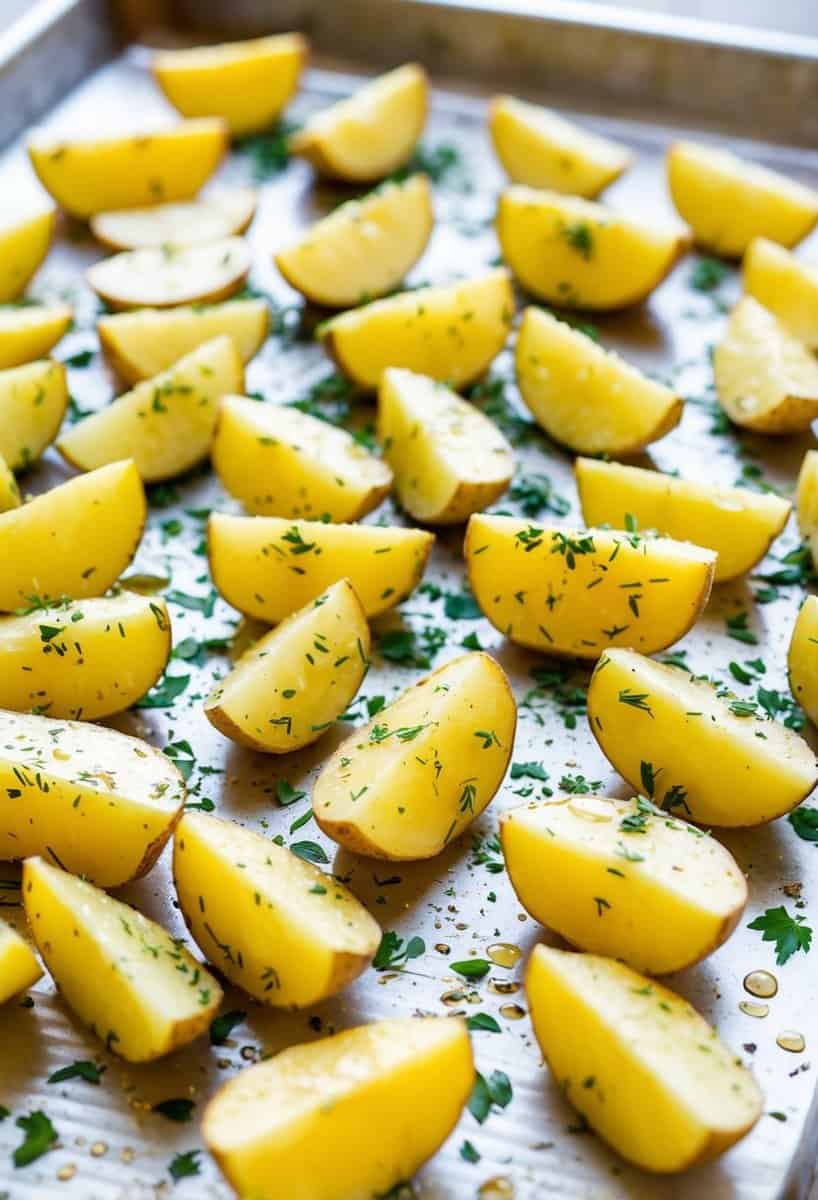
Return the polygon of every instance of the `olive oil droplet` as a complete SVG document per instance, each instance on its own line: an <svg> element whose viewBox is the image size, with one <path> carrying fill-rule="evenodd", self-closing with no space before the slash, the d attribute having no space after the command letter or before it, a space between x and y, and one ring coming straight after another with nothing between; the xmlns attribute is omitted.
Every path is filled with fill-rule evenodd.
<svg viewBox="0 0 818 1200"><path fill-rule="evenodd" d="M776 996L778 989L778 983L776 978L771 972L764 970L754 970L746 975L743 981L743 985L746 991L757 998L768 999Z"/></svg>
<svg viewBox="0 0 818 1200"><path fill-rule="evenodd" d="M738 1006L741 1012L751 1017L758 1018L763 1018L767 1016L769 1012L769 1007L767 1004L745 1001L741 1001Z"/></svg>
<svg viewBox="0 0 818 1200"><path fill-rule="evenodd" d="M802 1053L807 1045L804 1036L797 1031L787 1030L779 1034L776 1039L777 1045L784 1050L793 1053Z"/></svg>
<svg viewBox="0 0 818 1200"><path fill-rule="evenodd" d="M498 1176L484 1182L478 1190L479 1200L513 1200L515 1193L514 1186L511 1180L505 1176Z"/></svg>
<svg viewBox="0 0 818 1200"><path fill-rule="evenodd" d="M526 1010L518 1004L514 1003L508 1003L502 1005L499 1010L502 1016L509 1020L518 1020L524 1018L526 1014Z"/></svg>
<svg viewBox="0 0 818 1200"><path fill-rule="evenodd" d="M521 984L515 981L501 981L490 979L488 984L488 988L492 993L500 995L510 995L514 994L520 990Z"/></svg>
<svg viewBox="0 0 818 1200"><path fill-rule="evenodd" d="M515 966L519 961L522 956L522 952L519 947L511 943L501 942L492 944L488 947L486 953L488 958L496 965L509 969Z"/></svg>

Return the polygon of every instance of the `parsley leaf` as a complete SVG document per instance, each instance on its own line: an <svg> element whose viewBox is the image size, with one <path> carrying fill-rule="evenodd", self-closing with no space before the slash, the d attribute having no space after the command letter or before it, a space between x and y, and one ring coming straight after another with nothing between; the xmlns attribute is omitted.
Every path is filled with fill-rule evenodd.
<svg viewBox="0 0 818 1200"><path fill-rule="evenodd" d="M98 1085L106 1068L88 1060L78 1060L67 1066L57 1070L50 1075L46 1081L50 1084L58 1083L74 1079L82 1079L89 1083Z"/></svg>
<svg viewBox="0 0 818 1200"><path fill-rule="evenodd" d="M801 839L810 842L818 843L818 808L802 806L789 814L788 819L796 833Z"/></svg>
<svg viewBox="0 0 818 1200"><path fill-rule="evenodd" d="M169 1172L172 1178L176 1181L183 1178L200 1174L200 1164L198 1160L203 1151L196 1149L180 1153L175 1156L169 1165Z"/></svg>
<svg viewBox="0 0 818 1200"><path fill-rule="evenodd" d="M794 953L801 950L805 953L809 952L811 946L813 933L812 929L804 923L806 918L799 914L792 918L784 906L778 906L767 910L752 922L748 924L748 928L762 933L762 941L775 943L777 965L784 965Z"/></svg>
<svg viewBox="0 0 818 1200"><path fill-rule="evenodd" d="M16 1122L17 1127L23 1130L25 1135L23 1141L13 1152L13 1161L16 1168L26 1166L40 1157L50 1149L57 1140L58 1136L57 1132L48 1116L39 1109L26 1116L19 1117Z"/></svg>
<svg viewBox="0 0 818 1200"><path fill-rule="evenodd" d="M495 1033L501 1033L501 1027L494 1017L485 1013L478 1013L466 1019L467 1028L471 1031L483 1031Z"/></svg>
<svg viewBox="0 0 818 1200"><path fill-rule="evenodd" d="M491 968L491 964L486 960L478 958L474 958L457 962L451 965L452 970L465 978L472 979L479 979L488 974Z"/></svg>
<svg viewBox="0 0 818 1200"><path fill-rule="evenodd" d="M475 1082L468 1103L469 1112L482 1125L495 1107L505 1109L512 1099L512 1085L506 1073L495 1069L487 1079L480 1072L476 1073Z"/></svg>
<svg viewBox="0 0 818 1200"><path fill-rule="evenodd" d="M211 1045L221 1045L225 1043L233 1029L243 1022L247 1014L241 1010L232 1010L214 1018L210 1025L209 1034Z"/></svg>
<svg viewBox="0 0 818 1200"><path fill-rule="evenodd" d="M417 958L423 955L426 949L424 940L420 937L412 937L404 944L404 939L394 931L385 931L373 960L373 967L377 970L401 970L409 960Z"/></svg>
<svg viewBox="0 0 818 1200"><path fill-rule="evenodd" d="M193 1100L183 1097L174 1097L159 1102L152 1107L152 1111L171 1121L180 1123L190 1121L195 1104Z"/></svg>

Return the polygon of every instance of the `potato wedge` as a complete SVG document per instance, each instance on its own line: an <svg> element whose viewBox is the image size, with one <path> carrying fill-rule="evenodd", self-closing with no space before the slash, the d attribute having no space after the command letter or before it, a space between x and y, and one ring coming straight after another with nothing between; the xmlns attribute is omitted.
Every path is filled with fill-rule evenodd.
<svg viewBox="0 0 818 1200"><path fill-rule="evenodd" d="M304 157L323 175L355 183L374 182L393 172L408 160L424 128L428 104L428 81L424 69L416 64L406 64L365 84L349 98L338 102L310 118L289 140L290 152Z"/></svg>
<svg viewBox="0 0 818 1200"><path fill-rule="evenodd" d="M60 340L68 330L72 322L72 310L64 304L0 307L0 369L11 368L44 357Z"/></svg>
<svg viewBox="0 0 818 1200"><path fill-rule="evenodd" d="M491 623L512 642L550 654L596 659L611 645L638 646L647 653L663 649L679 640L695 623L709 599L716 559L715 552L685 542L603 529L578 529L536 526L516 517L475 514L469 521L464 548L470 584L480 608Z"/></svg>
<svg viewBox="0 0 818 1200"><path fill-rule="evenodd" d="M194 1040L206 1031L222 1000L222 990L217 981L176 939L137 910L82 880L36 857L27 859L23 868L23 898L27 918L40 954L69 1008L105 1043L106 1049L133 1063L153 1061Z"/></svg>
<svg viewBox="0 0 818 1200"><path fill-rule="evenodd" d="M516 99L508 95L495 96L490 105L488 123L495 151L511 182L592 199L619 177L631 164L633 156L627 147L592 132L566 119L553 110Z"/></svg>
<svg viewBox="0 0 818 1200"><path fill-rule="evenodd" d="M0 304L17 299L46 257L52 241L55 219L55 210L50 205L34 214L5 223L0 228Z"/></svg>
<svg viewBox="0 0 818 1200"><path fill-rule="evenodd" d="M391 488L392 472L387 464L371 453L344 430L288 405L264 403L238 396L228 396L223 402L212 450L213 464L226 490L254 514L309 519L329 519L336 522L355 522L380 504Z"/></svg>
<svg viewBox="0 0 818 1200"><path fill-rule="evenodd" d="M331 876L270 839L234 823L197 813L184 816L174 836L173 876L177 895L186 924L204 956L226 977L262 1003L281 1008L302 1008L314 1005L342 990L365 970L377 950L382 936L380 927L350 891Z"/></svg>
<svg viewBox="0 0 818 1200"><path fill-rule="evenodd" d="M61 364L48 359L0 372L0 453L14 472L24 470L38 459L57 434L68 406L68 394L65 367Z"/></svg>
<svg viewBox="0 0 818 1200"><path fill-rule="evenodd" d="M718 1156L746 1134L760 1117L764 1099L753 1076L691 1005L677 994L609 958L573 953L538 945L527 962L526 987L535 1034L553 1076L569 1102L583 1115L595 1132L626 1159L647 1170L664 1173L678 1172Z"/></svg>
<svg viewBox="0 0 818 1200"><path fill-rule="evenodd" d="M29 156L39 180L59 206L75 217L86 219L97 213L189 199L195 195L218 166L227 147L227 128L220 119L180 121L172 127L114 137L95 139L59 139L45 133L33 136L28 143Z"/></svg>
<svg viewBox="0 0 818 1200"><path fill-rule="evenodd" d="M70 428L58 441L57 448L67 461L82 470L90 470L124 457L132 459L144 481L153 482L174 477L190 469L208 455L214 435L222 396L243 390L244 376L241 359L231 338L223 335L204 343L155 378L137 384L134 389Z"/></svg>
<svg viewBox="0 0 818 1200"><path fill-rule="evenodd" d="M796 497L798 527L802 538L808 542L814 562L818 562L818 451L807 450L798 475Z"/></svg>
<svg viewBox="0 0 818 1200"><path fill-rule="evenodd" d="M255 1065L235 1076L217 1092L205 1110L202 1128L205 1143L236 1192L260 1200L275 1200L284 1194L292 1200L358 1200L363 1197L384 1196L409 1177L441 1146L459 1119L474 1082L473 1057L465 1023L459 1019L426 1017L383 1021L361 1026L306 1044L289 1047L269 1061Z"/></svg>
<svg viewBox="0 0 818 1200"><path fill-rule="evenodd" d="M625 528L629 517L634 518L639 529L649 529L679 540L686 540L717 552L714 583L734 579L752 569L766 554L775 538L784 530L792 507L789 501L775 495L757 493L745 488L725 487L697 483L654 471L596 459L578 458L575 463L575 475L584 519L588 526L609 525L617 529Z"/></svg>
<svg viewBox="0 0 818 1200"><path fill-rule="evenodd" d="M671 389L645 375L614 352L606 350L581 332L539 308L529 307L524 310L516 347L516 376L523 400L548 436L576 452L586 454L630 455L663 437L680 422L684 402Z"/></svg>
<svg viewBox="0 0 818 1200"><path fill-rule="evenodd" d="M184 117L218 116L225 120L233 136L242 136L262 131L271 125L296 91L301 71L306 63L309 47L307 40L301 34L291 33L258 38L245 41L158 52L153 58L152 68L155 79L169 100Z"/></svg>
<svg viewBox="0 0 818 1200"><path fill-rule="evenodd" d="M388 368L382 376L378 402L378 438L384 448L384 457L395 473L396 492L404 509L417 520L434 524L460 523L492 503L507 489L514 471L513 449L496 426L483 413L439 382L400 368Z"/></svg>
<svg viewBox="0 0 818 1200"><path fill-rule="evenodd" d="M564 795L505 811L500 820L502 846L509 877L522 906L540 923L548 926L577 948L619 959L648 974L661 974L684 969L715 951L733 932L747 902L747 884L733 856L717 841L639 798L621 800L593 795Z"/></svg>
<svg viewBox="0 0 818 1200"><path fill-rule="evenodd" d="M89 222L91 231L96 239L114 251L126 251L152 247L183 247L216 242L244 232L252 221L256 208L256 192L250 188L232 188L208 193L191 201L111 211L94 215Z"/></svg>
<svg viewBox="0 0 818 1200"><path fill-rule="evenodd" d="M145 492L132 460L115 463L65 483L0 516L0 561L5 567L0 573L0 612L11 612L21 607L58 600L66 596L80 599L103 594L118 578L133 557L140 542L146 518Z"/></svg>
<svg viewBox="0 0 818 1200"><path fill-rule="evenodd" d="M40 979L43 972L36 957L26 941L7 923L0 919L0 1006L30 987Z"/></svg>
<svg viewBox="0 0 818 1200"><path fill-rule="evenodd" d="M213 303L228 298L244 285L250 266L250 252L247 243L239 236L199 245L149 247L117 254L92 266L85 274L89 285L112 309L162 308L199 303Z"/></svg>
<svg viewBox="0 0 818 1200"><path fill-rule="evenodd" d="M247 615L274 625L307 604L340 579L349 578L368 618L380 615L405 599L421 580L435 537L426 531L375 525L338 525L278 518L244 517L213 512L208 524L208 551L211 574L218 590L228 603Z"/></svg>
<svg viewBox="0 0 818 1200"><path fill-rule="evenodd" d="M788 671L791 692L814 725L818 725L818 597L809 594L804 600L797 617L792 633L788 651Z"/></svg>
<svg viewBox="0 0 818 1200"><path fill-rule="evenodd" d="M689 246L687 233L672 225L662 226L629 220L601 204L554 192L514 185L501 194L496 225L504 261L527 291L546 302L570 308L604 311L623 308L640 303L662 282Z"/></svg>
<svg viewBox="0 0 818 1200"><path fill-rule="evenodd" d="M789 248L806 237L818 220L818 192L769 169L741 158L726 149L683 141L672 145L667 156L667 176L672 199L679 213L692 229L697 244L706 250L728 257L741 257L753 238L762 236Z"/></svg>
<svg viewBox="0 0 818 1200"><path fill-rule="evenodd" d="M377 301L333 318L322 327L322 341L343 372L363 388L376 389L386 367L404 367L459 388L481 376L505 344L513 318L514 306L509 272L498 268L459 283L415 290Z"/></svg>
<svg viewBox="0 0 818 1200"><path fill-rule="evenodd" d="M451 840L458 838L490 802L502 782L513 747L517 707L505 673L494 659L480 651L458 656L412 686L378 713L369 724L350 735L324 765L312 789L315 819L326 834L351 851L390 861L428 859L441 852Z"/></svg>
<svg viewBox="0 0 818 1200"><path fill-rule="evenodd" d="M0 785L4 799L2 821L0 825L0 860L14 861L41 854L102 887L113 888L147 873L156 861L181 814L186 795L182 775L168 757L144 741L101 726L0 710Z"/></svg>
<svg viewBox="0 0 818 1200"><path fill-rule="evenodd" d="M346 308L380 297L394 290L423 253L431 235L434 219L429 181L424 175L414 175L404 182L387 184L361 199L348 201L317 222L299 240L275 254L276 265L288 283L313 303L329 307Z"/></svg>
<svg viewBox="0 0 818 1200"><path fill-rule="evenodd" d="M818 267L798 259L788 250L764 237L757 237L751 241L744 255L742 270L744 290L768 310L797 338L806 344L814 351L818 350Z"/></svg>
<svg viewBox="0 0 818 1200"><path fill-rule="evenodd" d="M773 720L746 715L707 682L696 679L680 668L663 665L628 649L610 649L600 658L588 691L588 721L603 753L623 778L665 810L707 826L742 827L761 825L790 811L811 792L818 780L818 765L807 743L791 730Z"/></svg>
<svg viewBox="0 0 818 1200"><path fill-rule="evenodd" d="M4 457L0 453L0 513L16 508L21 504L21 497L15 477Z"/></svg>

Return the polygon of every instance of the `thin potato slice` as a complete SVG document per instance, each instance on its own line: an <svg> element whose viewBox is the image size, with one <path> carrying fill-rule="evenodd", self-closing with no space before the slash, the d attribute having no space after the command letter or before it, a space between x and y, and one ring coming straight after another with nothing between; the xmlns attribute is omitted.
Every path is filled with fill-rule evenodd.
<svg viewBox="0 0 818 1200"><path fill-rule="evenodd" d="M72 310L63 304L0 307L0 369L11 368L44 357L60 340L68 330L72 321Z"/></svg>
<svg viewBox="0 0 818 1200"><path fill-rule="evenodd" d="M818 267L798 259L788 250L766 238L758 237L751 241L744 255L742 273L745 292L756 300L775 316L796 337L814 351L818 350Z"/></svg>
<svg viewBox="0 0 818 1200"><path fill-rule="evenodd" d="M36 957L26 941L7 923L0 919L0 1006L30 987L40 979L43 973Z"/></svg>
<svg viewBox="0 0 818 1200"><path fill-rule="evenodd" d="M5 223L0 228L0 303L6 303L20 296L28 283L46 257L52 241L55 219L55 210L50 206L30 216Z"/></svg>
<svg viewBox="0 0 818 1200"><path fill-rule="evenodd" d="M153 207L125 209L97 214L89 220L91 231L98 241L116 251L168 246L182 247L216 242L244 232L252 221L256 207L256 193L251 188L233 188L209 193L191 201L159 205Z"/></svg>
<svg viewBox="0 0 818 1200"><path fill-rule="evenodd" d="M0 453L0 513L19 507L21 500L19 489L14 475L4 457Z"/></svg>
<svg viewBox="0 0 818 1200"><path fill-rule="evenodd" d="M0 453L13 471L21 471L36 461L55 438L64 417L69 402L65 368L61 364L48 359L0 372Z"/></svg>
<svg viewBox="0 0 818 1200"><path fill-rule="evenodd" d="M818 765L807 743L794 732L775 721L747 714L743 705L739 710L710 683L692 677L683 669L664 665L626 648L607 650L596 667L588 693L589 724L602 750L614 767L634 788L647 793L661 808L706 826L743 827L764 824L790 811L810 793L818 780Z"/></svg>
<svg viewBox="0 0 818 1200"><path fill-rule="evenodd" d="M108 305L117 310L141 308L165 308L196 303L213 303L228 298L243 286L250 267L250 252L247 243L239 236L199 245L183 246L164 245L123 252L100 262L88 269L86 276L88 284Z"/></svg>
<svg viewBox="0 0 818 1200"><path fill-rule="evenodd" d="M513 747L516 719L516 704L506 676L495 660L481 651L460 656L423 678L377 714L368 725L354 732L326 762L312 790L315 819L326 834L351 851L390 861L428 859L438 854L487 807L502 782Z"/></svg>
<svg viewBox="0 0 818 1200"><path fill-rule="evenodd" d="M788 666L790 687L793 695L814 725L818 725L818 597L811 595L806 597L800 609L792 632L788 653Z"/></svg>
<svg viewBox="0 0 818 1200"><path fill-rule="evenodd" d="M796 498L798 527L802 538L809 543L810 550L814 562L818 562L818 451L808 450L805 454L798 476Z"/></svg>

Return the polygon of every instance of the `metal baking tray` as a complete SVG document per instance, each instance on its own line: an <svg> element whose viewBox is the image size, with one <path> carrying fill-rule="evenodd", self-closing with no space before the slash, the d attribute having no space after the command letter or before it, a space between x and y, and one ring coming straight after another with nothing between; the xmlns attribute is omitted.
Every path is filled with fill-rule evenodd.
<svg viewBox="0 0 818 1200"><path fill-rule="evenodd" d="M718 1162L676 1178L654 1178L626 1165L584 1130L543 1068L525 1009L520 962L466 986L447 965L503 941L526 953L545 934L521 912L492 848L498 813L541 782L510 778L471 832L433 862L393 866L353 857L307 826L295 836L314 840L386 928L425 939L426 952L401 971L369 971L341 996L312 1012L278 1013L229 991L226 1006L248 1014L223 1047L200 1042L151 1067L124 1065L77 1025L45 981L32 991L33 1007L6 1006L0 1014L0 1101L13 1115L0 1123L0 1195L11 1200L141 1200L169 1195L209 1200L231 1194L204 1151L199 1174L174 1183L168 1169L175 1154L202 1149L197 1121L207 1096L234 1071L286 1045L374 1018L415 1013L484 1012L497 1018L502 1032L473 1034L478 1068L508 1074L514 1099L480 1126L469 1113L409 1191L425 1200L566 1198L572 1200L774 1200L806 1197L814 1170L817 1115L812 1057L818 1044L815 955L797 954L782 968L747 922L780 902L811 916L818 857L785 821L723 838L750 877L751 905L732 939L705 963L668 981L696 1004L753 1066L766 1095L766 1113L751 1134ZM515 5L426 3L422 0L285 0L274 9L251 0L137 3L122 6L137 37L139 16L171 23L143 38L183 41L300 27L313 37L316 63L287 115L296 121L354 87L356 76L415 56L429 65L438 86L424 145L441 160L456 146L457 161L436 186L437 230L410 282L442 281L481 269L498 255L491 220L502 178L484 133L485 97L499 85L588 115L589 124L629 143L639 153L636 165L607 195L613 205L636 214L668 211L660 155L677 133L720 134L751 156L818 184L814 91L818 52L813 42L664 21L611 27L581 4L554 5L547 19ZM692 287L696 258L683 262L643 308L594 322L604 342L677 386L689 400L681 426L651 450L656 465L700 479L769 483L789 495L809 437L776 441L715 431L708 351L740 286L733 270L712 293ZM0 46L0 138L7 142L35 119L61 131L99 131L172 116L145 70L145 50L121 45L109 8L98 0L58 0ZM234 747L214 733L201 713L201 699L230 659L217 650L171 661L170 674L191 677L173 709L137 709L114 723L161 746L190 744L192 801L214 800L219 812L289 841L291 824L307 810L310 779L350 725L343 722L309 751L279 761ZM449 637L433 661L443 663L473 632L507 669L521 707L515 761L541 761L555 789L563 776L582 777L614 795L628 794L590 738L580 704L588 670L554 663L509 645L482 619L451 619L430 591L416 593L375 632L403 624L423 648L426 628L443 627ZM350 423L371 423L372 406L342 392L320 348L304 333L298 301L273 268L270 252L347 193L316 183L303 163L262 182L260 210L249 236L255 252L251 284L271 297L277 331L248 370L248 388L277 403L308 397L328 409L350 403ZM128 576L198 598L203 612L172 603L175 641L229 638L244 647L255 632L213 594L200 546L202 508L236 509L210 474L201 473L152 493L148 533ZM785 650L802 589L779 584L777 600L762 604L754 598L765 583L750 579L717 588L705 616L682 644L694 669L720 674L729 659L765 658L765 685L786 692ZM493 366L480 401L515 436L522 475L546 474L579 518L569 458L533 430L515 392L508 349ZM96 303L82 283L82 270L102 253L77 227L66 224L32 292L72 299L77 326L56 351L64 360L95 346ZM9 1154L20 1138L13 1119L42 1107L60 1134L58 1146L29 1167L14 1171ZM166 854L149 876L121 893L180 934ZM79 410L93 409L110 399L115 383L96 353L88 367L69 366L71 392ZM427 579L451 594L463 589L460 530L441 533ZM763 1020L742 1012L744 975L757 967L774 971L780 986ZM422 669L378 658L362 692L389 697L419 676ZM21 144L12 142L0 157L0 195L34 185ZM106 1066L101 1084L46 1082L55 1069L88 1057ZM197 1102L191 1124L173 1124L150 1110L158 1101L178 1095ZM23 487L36 493L70 475L52 451ZM2 913L20 925L16 869L2 867ZM242 151L223 167L223 179L251 181L258 157ZM758 646L729 638L724 619L746 609ZM758 572L773 575L798 538L792 525ZM790 1054L775 1043L785 1029L803 1033L806 1052ZM307 795L285 809L275 799L281 778ZM479 1163L466 1162L458 1151L466 1139L478 1149ZM388 503L369 519L403 520ZM520 495L499 507L521 513Z"/></svg>

